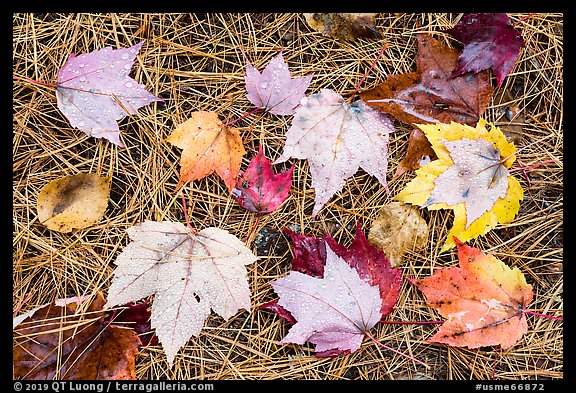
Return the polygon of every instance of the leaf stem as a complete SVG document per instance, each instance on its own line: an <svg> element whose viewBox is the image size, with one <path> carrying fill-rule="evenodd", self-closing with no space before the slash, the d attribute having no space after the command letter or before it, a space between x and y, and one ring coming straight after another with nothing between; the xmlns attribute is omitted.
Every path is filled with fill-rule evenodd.
<svg viewBox="0 0 576 393"><path fill-rule="evenodd" d="M254 224L246 238L245 237L244 243L247 244L250 238L254 232L258 225L261 217L261 214L258 214L257 217L255 224Z"/></svg>
<svg viewBox="0 0 576 393"><path fill-rule="evenodd" d="M543 314L528 310L520 310L523 312L527 314L534 315L540 317L563 321L563 319L562 317L558 317L545 314Z"/></svg>
<svg viewBox="0 0 576 393"><path fill-rule="evenodd" d="M529 13L528 15L520 19L512 24L513 27L517 26L518 24L531 17L536 13Z"/></svg>
<svg viewBox="0 0 576 393"><path fill-rule="evenodd" d="M361 85L369 74L375 66L387 48L388 44L385 44L382 48L380 52L370 67L365 74L360 80L358 83L354 92L352 95L352 97L356 95Z"/></svg>
<svg viewBox="0 0 576 393"><path fill-rule="evenodd" d="M191 226L189 219L189 217L187 211L187 205L183 194L181 197L182 198L183 210L186 223L186 226L194 233L196 233L195 229Z"/></svg>
<svg viewBox="0 0 576 393"><path fill-rule="evenodd" d="M20 311L23 306L29 299L32 295L32 293L29 293L23 300L16 308L16 309L13 313L13 317Z"/></svg>
<svg viewBox="0 0 576 393"><path fill-rule="evenodd" d="M33 84L50 88L55 89L57 89L58 86L54 84L45 83L43 82L28 78L23 77L13 76L13 80L16 81L21 81L28 82Z"/></svg>
<svg viewBox="0 0 576 393"><path fill-rule="evenodd" d="M238 118L231 121L225 124L227 126L232 124L249 116L262 108L258 107L243 115Z"/></svg>
<svg viewBox="0 0 576 393"><path fill-rule="evenodd" d="M406 354L387 346L384 344L378 341L369 331L365 330L364 333L371 341L380 346L384 348L397 354L407 358L422 365L428 369L430 369L430 366L423 362Z"/></svg>
<svg viewBox="0 0 576 393"><path fill-rule="evenodd" d="M521 170L536 168L536 167L545 165L556 162L553 160L548 160L546 161L526 166L521 166L517 168L510 169L509 172L511 172Z"/></svg>
<svg viewBox="0 0 576 393"><path fill-rule="evenodd" d="M254 126L254 124L256 124L264 114L264 112L260 114L260 115L248 129L246 134L243 139L242 142L244 145L247 141L248 137L251 133ZM253 110L252 112L254 112Z"/></svg>
<svg viewBox="0 0 576 393"><path fill-rule="evenodd" d="M446 321L441 320L437 320L435 321L381 321L381 323L386 324L395 324L399 325L406 324L423 325L432 324L441 324L445 322Z"/></svg>

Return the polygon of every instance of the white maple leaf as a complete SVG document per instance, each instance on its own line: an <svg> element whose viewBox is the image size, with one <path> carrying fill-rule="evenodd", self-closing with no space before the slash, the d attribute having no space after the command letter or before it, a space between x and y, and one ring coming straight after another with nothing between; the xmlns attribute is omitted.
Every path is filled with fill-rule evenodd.
<svg viewBox="0 0 576 393"><path fill-rule="evenodd" d="M245 265L253 263L257 258L238 238L224 230L212 227L204 229L194 235L181 223L165 221L161 222L146 221L127 229L132 242L126 246L115 262L117 266L105 307L120 305L154 294L151 317L151 323L171 365L178 351L193 335L198 336L211 309L227 320L241 309L250 310L250 293Z"/></svg>
<svg viewBox="0 0 576 393"><path fill-rule="evenodd" d="M292 157L308 160L312 179L312 186L315 190L315 203L312 215L315 216L326 202L337 192L341 190L348 178L355 174L361 166L368 174L375 176L382 185L386 186L389 134L395 130L388 117L360 100L347 104L342 96L329 89L323 89L319 92L303 98L296 110L291 127L286 134L287 138L283 153L273 164L284 162Z"/></svg>
<svg viewBox="0 0 576 393"><path fill-rule="evenodd" d="M437 203L444 202L451 206L461 203L465 203L466 211L466 227L487 211L491 209L499 198L505 198L508 188L508 179L509 173L507 169L501 162L501 154L493 144L481 138L474 140L465 137L460 140L442 142L449 152L453 162L451 166L439 175L435 181L435 186L429 198L421 207Z"/></svg>

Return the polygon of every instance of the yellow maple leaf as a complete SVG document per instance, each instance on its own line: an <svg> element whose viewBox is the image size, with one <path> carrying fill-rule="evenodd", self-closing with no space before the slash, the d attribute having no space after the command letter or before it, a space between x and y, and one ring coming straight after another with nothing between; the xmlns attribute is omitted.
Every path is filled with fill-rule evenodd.
<svg viewBox="0 0 576 393"><path fill-rule="evenodd" d="M394 199L420 206L425 206L430 210L453 209L454 213L453 225L441 250L445 251L455 246L453 235L464 242L485 234L500 224L510 222L518 212L523 195L523 190L517 179L510 175L504 169L499 173L500 168L510 168L515 159L516 146L508 141L500 129L481 118L475 127L455 123L422 125L417 125L426 135L438 157L438 159L427 164L416 171L416 175ZM494 201L490 208L485 211L477 207L473 213L469 202L460 200L469 196L469 187L462 194L462 189L455 185L450 193L442 199L437 197L438 178L445 175L449 169L457 176L468 175L467 180L473 184L474 190L483 190L471 180L480 175L491 181L485 184L486 191L492 187L498 173L498 181L504 192L500 197L492 195ZM493 146L498 157L490 157L483 163L474 162L471 154L460 154L455 150L461 146L451 146L453 141L463 141L464 146L468 141L471 149L481 149L480 143ZM466 167L485 166L487 167L470 175L460 167L460 174L451 154L450 147L453 155L458 154ZM478 214L477 218L470 220L470 214ZM490 168L494 177L485 171ZM446 201L459 201L459 203L450 203ZM444 185L445 190L450 186Z"/></svg>

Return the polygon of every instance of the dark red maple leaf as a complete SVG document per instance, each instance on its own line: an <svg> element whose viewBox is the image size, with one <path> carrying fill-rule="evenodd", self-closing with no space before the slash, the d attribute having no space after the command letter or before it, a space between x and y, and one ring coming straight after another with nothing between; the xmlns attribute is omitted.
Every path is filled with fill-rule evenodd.
<svg viewBox="0 0 576 393"><path fill-rule="evenodd" d="M359 222L357 222L356 234L350 246L347 248L339 244L330 235L327 239L327 242L335 253L342 258L352 267L356 269L361 279L367 282L371 285L378 285L382 302L381 312L382 314L382 320L389 314L397 300L401 284L401 270L393 268L383 252L383 251L373 246L367 239L362 230Z"/></svg>
<svg viewBox="0 0 576 393"><path fill-rule="evenodd" d="M156 345L158 342L158 338L152 329L150 319L151 315L151 311L149 310L150 302L147 300L140 303L129 303L124 306L128 307L119 311L113 318L113 323L122 325L126 322L126 327L130 327L135 330L144 346L151 345Z"/></svg>
<svg viewBox="0 0 576 393"><path fill-rule="evenodd" d="M381 321L391 311L398 298L401 282L401 270L392 268L384 253L370 244L363 233L358 221L354 240L348 248L340 244L331 236L326 233L321 239L295 233L287 229L283 229L291 237L293 244L294 259L292 261L292 270L314 277L323 277L327 256L326 245L328 244L334 253L345 261L348 265L356 270L360 278L372 286L378 285L381 299ZM295 324L296 320L291 313L278 304L278 300L274 300L259 307L276 313L290 323ZM320 357L329 357L351 352L347 350L331 349L315 353Z"/></svg>
<svg viewBox="0 0 576 393"><path fill-rule="evenodd" d="M247 169L244 173L240 173L237 183L231 194L239 203L243 207L248 210L259 213L269 213L275 211L289 196L290 189L292 184L291 179L294 168L294 166L285 171L278 174L274 174L269 160L265 156L260 145L258 153L251 161Z"/></svg>
<svg viewBox="0 0 576 393"><path fill-rule="evenodd" d="M463 16L459 23L452 28L444 31L464 44L463 50L458 60L458 65L451 77L455 77L468 72L476 73L491 67L497 80L497 88L501 85L504 79L510 72L515 64L521 49L525 44L521 32L513 27L506 13L471 13Z"/></svg>

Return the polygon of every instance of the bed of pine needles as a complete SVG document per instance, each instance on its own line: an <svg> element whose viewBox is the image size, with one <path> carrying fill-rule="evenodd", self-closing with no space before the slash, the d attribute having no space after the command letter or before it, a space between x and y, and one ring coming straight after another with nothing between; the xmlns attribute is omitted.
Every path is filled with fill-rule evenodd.
<svg viewBox="0 0 576 393"><path fill-rule="evenodd" d="M89 137L71 126L57 108L53 89L19 81L13 83L13 308L24 311L58 298L107 292L113 273L113 262L129 241L126 229L146 219L184 221L182 197L186 200L191 225L199 230L212 225L232 232L261 257L248 268L253 309L240 312L227 321L212 313L199 337L192 337L169 368L160 345L143 347L135 367L138 379L457 379L535 380L563 378L563 322L527 314L529 331L513 348L470 350L423 342L437 330L437 325L409 325L377 324L370 332L380 341L426 363L429 368L385 350L367 339L356 353L331 359L313 357L313 346L286 345L278 343L290 327L282 318L258 307L276 297L269 283L290 271L291 249L283 235L269 237L289 226L316 237L328 232L346 246L352 240L357 219L367 234L380 209L415 175L411 171L389 182L390 196L376 180L361 170L325 206L315 221L311 219L314 194L306 161L291 159L295 166L291 198L276 212L260 217L239 207L216 174L187 184L175 194L181 150L165 142L175 127L197 110L217 111L224 121L234 120L254 109L245 96L244 72L248 60L260 70L281 50L294 78L315 73L308 93L327 87L344 95L353 92L386 43L386 51L362 83L361 90L380 84L387 75L415 71L416 33L425 31L453 46L457 44L440 31L454 25L462 14L378 14L377 25L384 39L360 39L355 42L340 41L310 30L301 14L13 14L13 75L55 84L57 72L71 53L81 54L108 46L128 47L146 39L130 75L166 101L149 105L119 123L126 148L119 148L106 140ZM514 173L526 191L517 218L468 243L492 254L523 272L536 293L529 310L562 317L563 303L563 14L509 14L510 18L522 32L526 44L511 74L497 91L484 117L506 129L514 125L522 133L518 148L543 138L518 154L522 166L545 164ZM96 226L66 234L49 230L38 221L36 207L39 190L51 180L84 171L112 177L111 200L105 215ZM439 252L452 221L451 211L422 211L432 234L424 251L409 253L401 267L405 277L425 277L437 268L456 265L456 251ZM241 130L247 152L241 165L244 170L261 143L272 162L281 154L291 117L258 112L233 124ZM422 293L405 281L398 301L388 321L432 321L440 316L426 305ZM398 122L390 144L389 180L406 150L410 128ZM507 107L518 106L521 116L510 124L503 115ZM286 169L291 163L279 164L275 170Z"/></svg>

